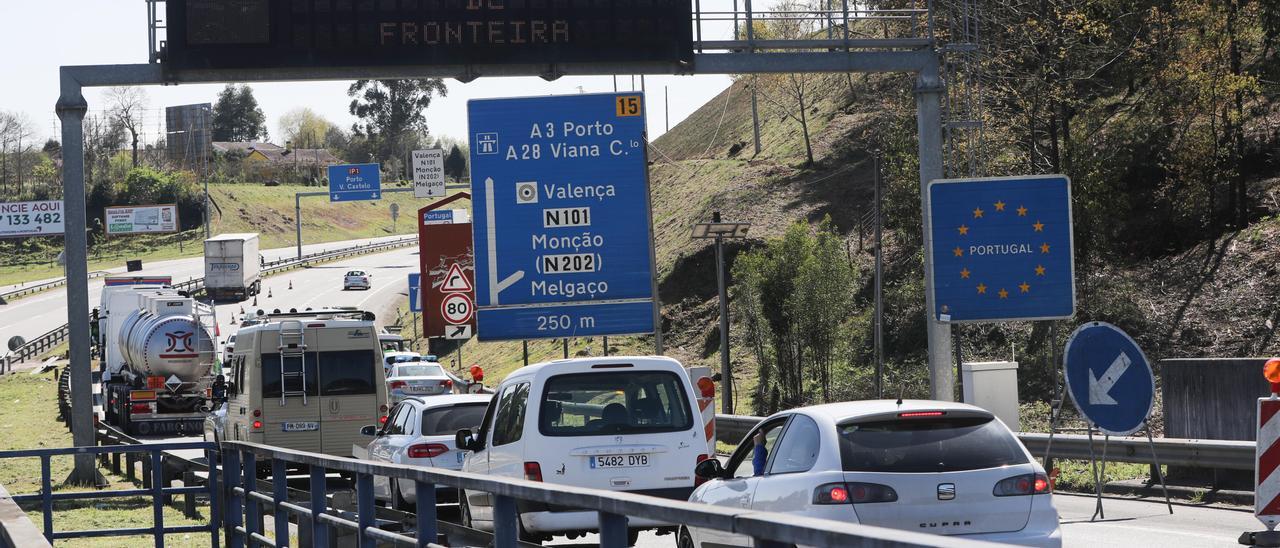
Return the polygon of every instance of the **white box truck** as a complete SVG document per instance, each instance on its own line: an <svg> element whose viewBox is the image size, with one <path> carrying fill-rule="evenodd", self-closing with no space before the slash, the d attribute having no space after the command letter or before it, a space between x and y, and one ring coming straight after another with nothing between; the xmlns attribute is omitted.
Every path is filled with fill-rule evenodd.
<svg viewBox="0 0 1280 548"><path fill-rule="evenodd" d="M241 301L259 293L261 282L261 267L259 253L259 236L256 232L242 234L222 234L206 240L204 244L205 272L204 284L207 295L212 299Z"/></svg>

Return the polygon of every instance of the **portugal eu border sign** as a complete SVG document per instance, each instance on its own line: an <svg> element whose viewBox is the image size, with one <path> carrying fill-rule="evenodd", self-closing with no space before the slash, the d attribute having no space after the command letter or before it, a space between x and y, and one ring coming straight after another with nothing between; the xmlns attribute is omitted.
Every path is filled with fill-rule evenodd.
<svg viewBox="0 0 1280 548"><path fill-rule="evenodd" d="M619 93L469 101L478 319L478 336L482 341L650 333L654 331L653 254L645 146L644 105L641 93Z"/></svg>
<svg viewBox="0 0 1280 548"><path fill-rule="evenodd" d="M1154 400L1154 379L1149 363L1144 354L1134 341L1118 327L1102 322L1091 322L1079 327L1068 340L1064 354L1064 375L1070 395L1080 413L1105 433L1113 435L1129 435L1141 428L1150 414Z"/></svg>
<svg viewBox="0 0 1280 548"><path fill-rule="evenodd" d="M381 192L380 183L380 165L374 164L336 165L328 166L330 202L336 202L366 200L379 200Z"/></svg>
<svg viewBox="0 0 1280 548"><path fill-rule="evenodd" d="M982 322L1065 318L1074 315L1075 296L1070 182L1064 175L935 180L928 185L931 226L933 282L935 290L935 317L944 322Z"/></svg>

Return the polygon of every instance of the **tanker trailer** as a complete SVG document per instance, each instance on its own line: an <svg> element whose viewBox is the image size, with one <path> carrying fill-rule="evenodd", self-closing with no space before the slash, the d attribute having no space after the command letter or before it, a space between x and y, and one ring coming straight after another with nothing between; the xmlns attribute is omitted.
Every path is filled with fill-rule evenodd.
<svg viewBox="0 0 1280 548"><path fill-rule="evenodd" d="M129 434L148 435L202 433L212 369L215 361L216 320L211 307L173 289L157 286L107 286L103 291L100 335L103 352L102 391L106 397L105 412L107 421Z"/></svg>

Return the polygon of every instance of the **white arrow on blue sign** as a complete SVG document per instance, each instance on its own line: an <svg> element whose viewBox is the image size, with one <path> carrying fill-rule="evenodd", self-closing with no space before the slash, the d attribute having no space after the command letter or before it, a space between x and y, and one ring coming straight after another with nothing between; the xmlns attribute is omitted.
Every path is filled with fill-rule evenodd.
<svg viewBox="0 0 1280 548"><path fill-rule="evenodd" d="M1129 435L1140 429L1150 415L1154 401L1154 376L1145 355L1131 337L1115 326L1102 322L1090 322L1077 328L1068 340L1064 354L1064 371L1068 390L1078 410L1102 432L1112 435Z"/></svg>
<svg viewBox="0 0 1280 548"><path fill-rule="evenodd" d="M408 276L408 295L411 312L419 313L422 312L421 291L421 273L410 273Z"/></svg>

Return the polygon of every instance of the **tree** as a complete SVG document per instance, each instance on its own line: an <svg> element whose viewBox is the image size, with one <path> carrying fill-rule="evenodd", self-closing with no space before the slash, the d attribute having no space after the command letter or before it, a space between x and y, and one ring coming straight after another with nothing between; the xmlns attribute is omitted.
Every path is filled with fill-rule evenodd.
<svg viewBox="0 0 1280 548"><path fill-rule="evenodd" d="M785 117L793 120L800 125L806 152L806 165L811 165L814 161L809 128L808 111L813 100L811 96L819 75L811 73L788 73L772 75L764 75L752 80L753 90L757 90ZM777 18L763 21L753 27L756 39L768 39L797 40L809 38L818 31L815 18L798 17L790 14L814 11L818 8L808 5L805 0L781 0L773 10L781 15Z"/></svg>
<svg viewBox="0 0 1280 548"><path fill-rule="evenodd" d="M325 147L327 138L330 131L337 129L335 125L317 113L306 107L300 107L291 110L282 115L279 121L280 135L295 148L306 149L315 149Z"/></svg>
<svg viewBox="0 0 1280 548"><path fill-rule="evenodd" d="M458 146L454 145L445 159L444 164L445 174L453 177L456 182L461 182L467 171L467 161Z"/></svg>
<svg viewBox="0 0 1280 548"><path fill-rule="evenodd" d="M143 112L146 108L149 101L146 93L142 88L122 86L109 88L105 97L108 104L108 113L131 135L132 167L136 168L139 164L138 154L139 138L143 122Z"/></svg>
<svg viewBox="0 0 1280 548"><path fill-rule="evenodd" d="M219 94L213 109L213 140L224 142L252 142L266 139L268 134L265 124L265 116L253 95L252 89L249 85L237 86L229 83Z"/></svg>
<svg viewBox="0 0 1280 548"><path fill-rule="evenodd" d="M92 184L95 180L94 174L102 175L107 173L111 157L124 146L128 138L128 131L120 124L118 119L108 116L98 116L90 115L85 117L83 124L84 145L83 143L86 184Z"/></svg>
<svg viewBox="0 0 1280 548"><path fill-rule="evenodd" d="M23 188L23 155L32 151L32 146L30 141L34 134L33 124L24 113L13 113L0 111L0 181L14 180L16 193L21 193Z"/></svg>
<svg viewBox="0 0 1280 548"><path fill-rule="evenodd" d="M428 133L425 112L434 95L447 96L447 88L441 79L428 79L411 80L359 80L353 83L348 90L348 96L353 97L348 111L359 119L352 127L354 135L368 138L372 146L372 153L379 159L398 157Z"/></svg>

